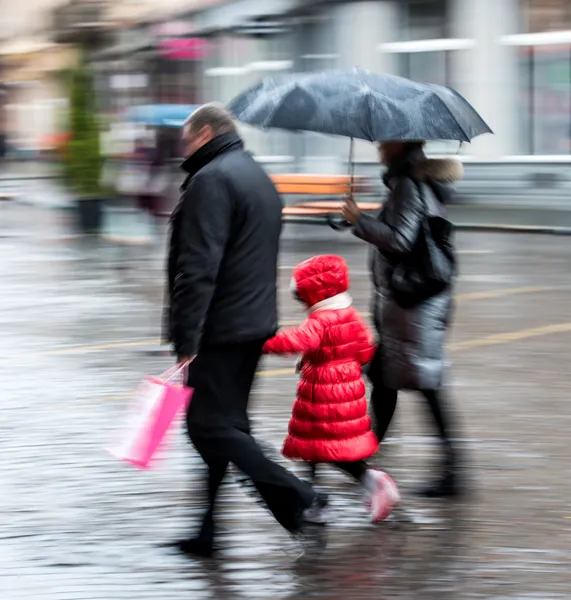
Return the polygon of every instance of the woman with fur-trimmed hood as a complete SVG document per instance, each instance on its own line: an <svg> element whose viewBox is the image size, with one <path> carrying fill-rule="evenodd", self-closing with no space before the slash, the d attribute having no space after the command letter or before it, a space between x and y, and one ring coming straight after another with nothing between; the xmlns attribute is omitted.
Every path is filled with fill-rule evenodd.
<svg viewBox="0 0 571 600"><path fill-rule="evenodd" d="M458 160L432 160L427 158L423 150L424 142L384 142L379 144L380 161L387 167L383 179L389 193L378 218L362 214L354 201L349 198L343 210L343 215L353 226L353 233L373 247L371 270L375 290L373 303L375 326L378 334L379 348L369 372L373 387L371 402L376 419L376 432L380 442L384 437L394 414L399 390L413 390L422 392L438 431L444 450L443 471L436 481L423 490L424 494L433 497L454 495L458 492L457 467L457 454L452 442L450 417L442 392L445 367L444 348L446 334L451 322L453 306L453 291L451 285L411 307L397 302L389 284L391 269L401 258L413 253L425 216L446 218L446 206L452 198L451 184L462 178L463 166Z"/></svg>

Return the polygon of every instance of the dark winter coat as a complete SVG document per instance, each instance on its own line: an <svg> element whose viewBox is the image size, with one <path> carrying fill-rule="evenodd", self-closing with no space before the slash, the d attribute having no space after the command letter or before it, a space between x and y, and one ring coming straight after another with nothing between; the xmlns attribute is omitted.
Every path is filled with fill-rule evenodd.
<svg viewBox="0 0 571 600"><path fill-rule="evenodd" d="M375 291L373 303L375 325L379 339L380 357L375 362L381 373L371 373L372 378L380 377L383 384L391 389L438 389L442 384L445 364L444 353L445 335L450 324L453 305L452 287L412 308L403 308L394 301L387 280L387 269L389 262L398 259L399 254L409 252L416 240L425 210L419 194L421 188L429 215L446 217L445 205L451 198L450 184L460 179L463 174L462 164L455 160L430 160L422 156L403 170L390 172L384 177L390 191L378 218L362 214L354 230L355 235L368 242L374 247L372 254L372 274Z"/></svg>
<svg viewBox="0 0 571 600"><path fill-rule="evenodd" d="M171 235L168 260L168 279L167 336L178 354L188 356L197 354L201 346L236 343L267 339L275 334L277 327L277 261L282 219L282 203L273 183L264 171L244 149L242 141L237 134L231 133L219 136L201 148L182 165L188 176L183 188L183 196L171 218Z"/></svg>

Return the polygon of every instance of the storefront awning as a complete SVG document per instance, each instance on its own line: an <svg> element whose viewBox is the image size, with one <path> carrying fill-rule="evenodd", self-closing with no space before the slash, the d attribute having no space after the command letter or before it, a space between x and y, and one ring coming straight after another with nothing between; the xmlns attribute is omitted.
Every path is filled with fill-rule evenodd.
<svg viewBox="0 0 571 600"><path fill-rule="evenodd" d="M21 45L9 47L5 46L0 49L0 53L4 50L16 50L18 53L1 54L4 63L3 78L7 83L20 83L37 81L50 76L55 72L70 68L77 62L77 50L74 46L44 43L43 50L32 50L32 48L40 48L39 44L35 45ZM19 52L24 48L28 49L28 52Z"/></svg>
<svg viewBox="0 0 571 600"><path fill-rule="evenodd" d="M154 40L149 38L141 41L128 44L119 44L105 49L98 52L94 55L94 60L107 60L117 58L121 58L134 53L150 50L154 48Z"/></svg>
<svg viewBox="0 0 571 600"><path fill-rule="evenodd" d="M56 44L41 38L20 38L16 39L10 40L0 45L0 56L17 58L39 53L56 47Z"/></svg>

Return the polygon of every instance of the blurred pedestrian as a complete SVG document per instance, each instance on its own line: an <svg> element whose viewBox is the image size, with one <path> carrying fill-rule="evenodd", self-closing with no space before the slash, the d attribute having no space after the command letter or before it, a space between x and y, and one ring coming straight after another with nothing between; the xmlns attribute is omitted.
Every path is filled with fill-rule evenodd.
<svg viewBox="0 0 571 600"><path fill-rule="evenodd" d="M427 247L417 244L425 216L446 219L446 206L452 198L450 184L460 179L463 173L462 164L455 160L428 160L424 152L422 142L384 142L379 145L380 160L388 168L383 179L390 192L378 218L362 214L352 197L348 199L343 210L344 218L353 225L354 235L373 245L372 275L375 288L374 303L374 319L380 345L369 371L373 387L371 401L375 418L377 437L382 441L392 420L400 390L413 390L421 392L440 438L444 454L442 470L437 479L421 491L428 497L454 496L459 492L458 471L458 454L453 441L453 419L442 387L445 367L444 344L447 330L450 326L453 307L452 285L447 285L437 293L432 293L430 289L420 290L418 301L411 304L403 303L396 294L391 276L401 261L421 263L428 260Z"/></svg>
<svg viewBox="0 0 571 600"><path fill-rule="evenodd" d="M183 127L183 144L187 158L182 167L189 174L183 186L182 199L172 215L168 268L168 334L181 363L190 362L188 384L195 392L185 419L190 439L208 467L208 506L198 535L179 543L184 553L208 556L213 553L215 531L214 514L217 494L230 462L247 475L278 522L291 533L301 532L309 515L306 510L326 503L309 485L266 457L251 435L247 411L250 391L264 344L277 331L277 266L282 206L279 196L269 177L244 148L231 116L225 109L209 103L194 112Z"/></svg>
<svg viewBox="0 0 571 600"><path fill-rule="evenodd" d="M139 206L148 213L156 226L161 215L167 206L169 193L174 176L173 167L173 160L180 157L176 155L176 145L173 141L169 129L159 128L156 134L156 143L148 149L147 159L148 165L147 179L139 198Z"/></svg>
<svg viewBox="0 0 571 600"><path fill-rule="evenodd" d="M140 137L135 141L134 154L134 158L139 171L142 175L139 180L138 190L135 199L138 208L146 213L150 217L154 218L157 204L157 195L152 188L152 183L163 163L163 158L157 146L152 144L151 140L147 137Z"/></svg>
<svg viewBox="0 0 571 600"><path fill-rule="evenodd" d="M363 486L366 496L366 503L372 523L386 520L399 498L398 490L390 477L381 471L369 467L365 461L377 451L379 443L371 428L371 420L367 411L366 389L361 367L370 362L376 352L372 336L356 309L349 294L349 272L344 259L333 255L315 256L294 268L292 287L295 295L307 308L309 316L300 327L285 329L264 345L264 352L278 354L302 354L300 363L301 377L288 433L282 453L290 459L307 461L315 468L319 463L330 463L353 478ZM327 516L324 508L313 519L326 522Z"/></svg>

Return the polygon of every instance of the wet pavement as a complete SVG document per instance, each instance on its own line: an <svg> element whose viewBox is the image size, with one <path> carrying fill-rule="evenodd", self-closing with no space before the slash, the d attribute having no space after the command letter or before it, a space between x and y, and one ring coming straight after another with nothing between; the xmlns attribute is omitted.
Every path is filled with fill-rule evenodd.
<svg viewBox="0 0 571 600"><path fill-rule="evenodd" d="M179 431L156 471L138 472L113 460L103 450L120 428L130 392L143 375L160 373L171 363L158 347L162 292L160 246L122 249L96 242L67 239L68 217L61 213L12 203L0 205L0 384L1 388L0 451L0 587L2 600L241 599L321 598L326 599L443 599L546 600L571 598L571 494L570 441L571 255L566 237L461 232L458 237L462 275L458 284L456 319L449 346L452 365L449 394L461 419L462 446L470 467L470 495L460 503L415 499L414 489L429 477L438 453L423 419L423 407L415 395L402 395L395 427L376 463L390 472L404 491L403 509L393 520L376 528L367 524L359 490L334 470L324 470L319 484L331 489L334 512L326 553L318 560L292 561L290 540L231 476L221 497L222 555L218 561L189 561L165 548L165 543L190 532L202 509L201 462ZM358 307L367 313L369 289L365 246L346 237L312 240L307 229L293 231L284 243L280 276L282 321L293 322L304 317L286 292L292 266L305 257L334 249L348 258L353 274L353 293ZM292 359L265 359L252 401L255 433L260 440L278 449L286 429L296 383Z"/></svg>

